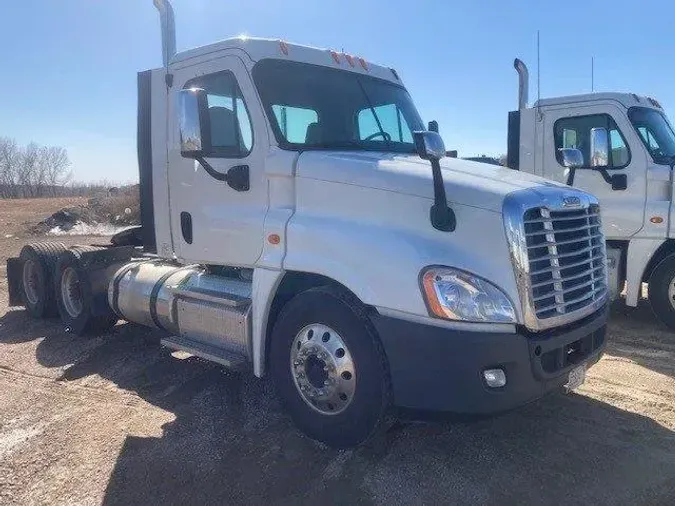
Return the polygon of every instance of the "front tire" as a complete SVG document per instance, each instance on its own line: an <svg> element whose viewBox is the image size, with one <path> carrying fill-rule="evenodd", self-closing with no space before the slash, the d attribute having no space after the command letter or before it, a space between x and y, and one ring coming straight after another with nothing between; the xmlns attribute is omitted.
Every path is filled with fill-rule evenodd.
<svg viewBox="0 0 675 506"><path fill-rule="evenodd" d="M390 402L390 379L384 351L360 303L348 293L331 287L319 287L300 293L285 305L274 327L270 352L271 371L281 400L295 423L304 433L333 447L347 447L362 443L384 425Z"/></svg>
<svg viewBox="0 0 675 506"><path fill-rule="evenodd" d="M649 279L648 286L648 296L651 307L657 318L672 330L675 331L675 255L670 255L660 262L653 271Z"/></svg>

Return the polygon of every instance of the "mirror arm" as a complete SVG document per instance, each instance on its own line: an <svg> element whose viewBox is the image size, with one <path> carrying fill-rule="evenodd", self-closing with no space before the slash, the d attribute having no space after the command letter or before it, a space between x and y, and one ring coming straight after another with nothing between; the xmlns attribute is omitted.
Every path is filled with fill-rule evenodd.
<svg viewBox="0 0 675 506"><path fill-rule="evenodd" d="M566 183L569 186L573 186L576 168L574 167L569 167L568 170L568 175Z"/></svg>
<svg viewBox="0 0 675 506"><path fill-rule="evenodd" d="M430 218L433 227L440 231L451 232L455 230L456 226L456 217L454 212L447 204L447 198L441 170L439 160L435 159L430 159L431 163L434 189L434 203L430 210Z"/></svg>
<svg viewBox="0 0 675 506"><path fill-rule="evenodd" d="M204 169L210 176L219 181L227 181L227 173L221 173L216 171L203 157L199 156L194 158Z"/></svg>
<svg viewBox="0 0 675 506"><path fill-rule="evenodd" d="M226 182L232 188L237 191L248 191L250 187L249 169L248 165L243 165L232 167L225 173L217 172L201 155L194 158L204 169L210 176L217 180Z"/></svg>

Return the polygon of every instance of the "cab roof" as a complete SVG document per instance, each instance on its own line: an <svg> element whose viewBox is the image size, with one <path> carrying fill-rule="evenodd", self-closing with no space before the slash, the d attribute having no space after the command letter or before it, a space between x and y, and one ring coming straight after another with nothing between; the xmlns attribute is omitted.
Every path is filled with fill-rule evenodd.
<svg viewBox="0 0 675 506"><path fill-rule="evenodd" d="M240 50L246 53L253 63L268 58L293 61L335 68L372 76L399 84L403 84L395 70L369 62L361 57L331 50L311 47L275 39L254 38L246 36L241 36L224 40L177 53L171 60L172 65L227 50Z"/></svg>
<svg viewBox="0 0 675 506"><path fill-rule="evenodd" d="M594 93L573 95L542 99L536 101L532 107L561 105L575 103L605 101L614 101L619 103L627 108L635 106L653 107L661 109L661 105L651 97L642 96L632 93L606 92Z"/></svg>

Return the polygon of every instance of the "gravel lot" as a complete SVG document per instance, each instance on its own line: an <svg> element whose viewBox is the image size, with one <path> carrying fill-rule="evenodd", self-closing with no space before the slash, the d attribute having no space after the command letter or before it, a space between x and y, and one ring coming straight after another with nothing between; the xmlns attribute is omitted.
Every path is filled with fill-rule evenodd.
<svg viewBox="0 0 675 506"><path fill-rule="evenodd" d="M120 324L108 335L87 339L66 334L57 321L31 321L22 310L8 310L4 262L8 256L17 254L24 243L25 222L35 222L63 205L56 201L0 201L0 504L184 504L188 503L253 504L329 503L334 504L675 504L675 337L655 322L646 303L636 310L613 307L607 354L588 374L587 383L575 394L552 396L501 417L471 422L456 422L440 416L431 421L407 420L392 427L385 436L355 450L332 451L300 435L279 408L269 382L233 373L193 358L178 360L158 345L158 334L129 324ZM100 238L67 238L66 243L102 242Z"/></svg>

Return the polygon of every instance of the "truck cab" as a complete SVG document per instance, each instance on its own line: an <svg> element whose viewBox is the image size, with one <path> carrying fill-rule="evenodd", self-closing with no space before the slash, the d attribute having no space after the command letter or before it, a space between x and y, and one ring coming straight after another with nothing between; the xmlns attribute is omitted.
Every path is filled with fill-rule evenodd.
<svg viewBox="0 0 675 506"><path fill-rule="evenodd" d="M675 161L675 133L660 103L655 99L631 93L596 93L539 99L529 108L526 103L527 68L517 59L515 65L521 76L519 109L510 113L509 122L507 163L511 168L534 174L590 192L597 197L603 210L603 229L606 237L610 262L610 288L614 298L626 287L626 304L636 306L642 290L642 282L650 282L649 298L656 313L665 323L674 328L675 284L672 255L675 250L672 214L673 182L672 166Z"/></svg>
<svg viewBox="0 0 675 506"><path fill-rule="evenodd" d="M604 351L608 300L605 248L599 203L591 194L533 175L444 156L446 151L433 123L426 129L397 71L352 55L268 39L236 38L176 53L171 4L155 0L162 17L164 66L139 73L138 146L141 193L142 243L128 244L119 236L109 248L69 249L53 244L31 244L8 263L10 299L40 318L56 308L64 324L75 333L99 332L122 319L163 331L162 345L260 376L270 375L295 423L308 435L338 447L360 443L381 428L395 407L481 414L505 411L562 388L575 389Z"/></svg>

